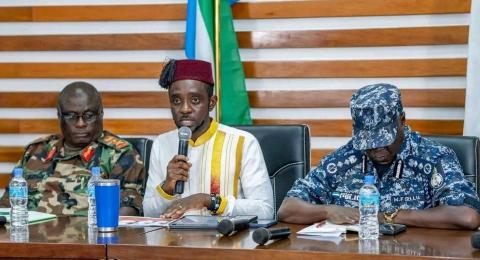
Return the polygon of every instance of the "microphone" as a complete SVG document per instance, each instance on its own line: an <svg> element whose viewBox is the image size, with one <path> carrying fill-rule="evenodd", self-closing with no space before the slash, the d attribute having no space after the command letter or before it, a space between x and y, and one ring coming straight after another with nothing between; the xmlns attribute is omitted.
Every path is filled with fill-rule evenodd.
<svg viewBox="0 0 480 260"><path fill-rule="evenodd" d="M269 228L271 229L263 228L259 228L254 231L252 235L252 238L257 244L262 245L266 244L269 240L282 239L289 237L291 233L291 232L289 227L280 227L278 228Z"/></svg>
<svg viewBox="0 0 480 260"><path fill-rule="evenodd" d="M4 216L0 216L0 226L4 226L7 222L6 217Z"/></svg>
<svg viewBox="0 0 480 260"><path fill-rule="evenodd" d="M234 218L230 219L224 219L220 221L217 227L217 231L222 234L226 236L230 236L236 232L249 228L250 219L246 218Z"/></svg>
<svg viewBox="0 0 480 260"><path fill-rule="evenodd" d="M188 142L191 137L192 133L191 129L185 126L182 126L178 131L179 140L178 153L180 155L188 156ZM184 190L184 181L176 181L174 190L174 194L183 194Z"/></svg>
<svg viewBox="0 0 480 260"><path fill-rule="evenodd" d="M480 232L475 232L471 237L471 244L473 248L480 249Z"/></svg>

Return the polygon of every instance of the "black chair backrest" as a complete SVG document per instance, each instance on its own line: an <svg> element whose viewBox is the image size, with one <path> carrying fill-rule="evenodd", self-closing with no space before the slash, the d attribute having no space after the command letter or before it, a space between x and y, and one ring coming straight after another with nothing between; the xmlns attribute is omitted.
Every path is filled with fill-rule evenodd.
<svg viewBox="0 0 480 260"><path fill-rule="evenodd" d="M132 144L139 154L144 163L145 171L145 177L143 185L144 188L146 188L146 182L148 178L148 174L150 158L150 154L153 142L153 141L147 138L142 138L138 137L132 138L123 138L127 141Z"/></svg>
<svg viewBox="0 0 480 260"><path fill-rule="evenodd" d="M430 139L438 142L454 150L463 169L465 177L474 183L476 189L478 195L479 193L479 184L480 163L479 165L480 157L480 142L478 137L462 136L458 136L437 135L433 136L424 136Z"/></svg>
<svg viewBox="0 0 480 260"><path fill-rule="evenodd" d="M296 179L304 177L310 171L310 132L307 125L257 125L253 126L235 126L236 128L252 133L257 139L261 147L271 181L274 194L274 212L276 213L282 202L286 194L293 184Z"/></svg>

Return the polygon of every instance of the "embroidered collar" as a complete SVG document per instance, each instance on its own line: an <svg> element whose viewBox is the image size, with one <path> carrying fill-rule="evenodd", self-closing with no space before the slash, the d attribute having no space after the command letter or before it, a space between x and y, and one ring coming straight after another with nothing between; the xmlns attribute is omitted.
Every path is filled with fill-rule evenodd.
<svg viewBox="0 0 480 260"><path fill-rule="evenodd" d="M214 136L218 128L218 124L213 118L208 129L200 136L199 136L195 142L191 139L189 141L189 145L193 147L199 146L204 144L205 143Z"/></svg>

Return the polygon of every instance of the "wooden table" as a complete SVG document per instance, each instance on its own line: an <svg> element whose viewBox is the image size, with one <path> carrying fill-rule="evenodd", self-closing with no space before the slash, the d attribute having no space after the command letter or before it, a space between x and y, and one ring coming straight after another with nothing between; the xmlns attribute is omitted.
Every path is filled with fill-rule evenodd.
<svg viewBox="0 0 480 260"><path fill-rule="evenodd" d="M358 240L357 234L347 234L344 238L325 240L318 240L299 237L294 233L304 227L300 225L291 225L282 223L277 226L289 226L293 232L289 239L282 240L259 247L250 237L253 230L243 231L231 237L222 237L214 231L176 230L161 229L143 234L135 239L120 237L117 244L108 245L108 258L131 259L145 258L168 259L266 259L270 260L291 259L377 259L429 259L442 258L463 259L480 258L480 252L471 247L470 242L472 231L461 231L409 228L405 233L395 236L383 236L375 243L368 244Z"/></svg>
<svg viewBox="0 0 480 260"><path fill-rule="evenodd" d="M293 232L289 239L281 240L260 247L252 241L251 236L252 230L243 231L231 237L223 237L214 231L182 230L172 230L153 228L120 228L114 237L102 238L88 232L86 218L76 217L61 217L55 220L30 226L28 242L11 242L10 237L10 231L5 228L0 228L0 257L69 258L99 259L104 258L131 259L147 258L156 259L266 259L270 260L293 259L401 259L438 259L442 258L457 259L467 259L480 258L480 250L473 249L470 244L470 237L473 231L460 231L408 228L407 232L394 237L390 236L383 236L375 243L369 245L359 240L355 234L348 234L340 239L320 240L303 238L296 236L295 232L304 227L300 225L279 224L278 226L289 226Z"/></svg>
<svg viewBox="0 0 480 260"><path fill-rule="evenodd" d="M0 227L0 257L43 258L52 258L95 259L106 258L107 246L105 242L113 238L99 238L96 232L89 232L86 217L59 217L56 219L42 223L34 224L29 226L29 232L28 241L22 242L12 242L9 228ZM117 234L119 236L132 238L154 229L150 228L145 229L141 228L120 228ZM138 238L137 242L143 241Z"/></svg>

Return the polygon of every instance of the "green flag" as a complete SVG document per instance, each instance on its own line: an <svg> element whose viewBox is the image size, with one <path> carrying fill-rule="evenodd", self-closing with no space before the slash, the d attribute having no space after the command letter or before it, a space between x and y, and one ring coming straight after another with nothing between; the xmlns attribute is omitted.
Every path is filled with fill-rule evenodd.
<svg viewBox="0 0 480 260"><path fill-rule="evenodd" d="M231 7L228 0L189 0L188 5L186 41L185 51L188 58L204 60L211 62L214 66L215 74L215 81L216 93L219 98L216 113L217 120L227 125L242 124L252 124L250 113L248 96L245 85L245 77L242 64L240 57L236 35L234 28Z"/></svg>

